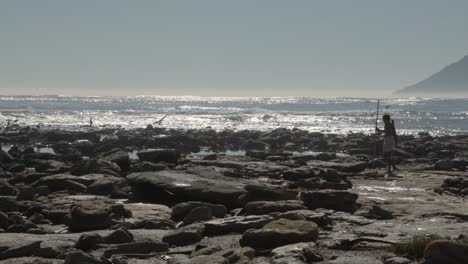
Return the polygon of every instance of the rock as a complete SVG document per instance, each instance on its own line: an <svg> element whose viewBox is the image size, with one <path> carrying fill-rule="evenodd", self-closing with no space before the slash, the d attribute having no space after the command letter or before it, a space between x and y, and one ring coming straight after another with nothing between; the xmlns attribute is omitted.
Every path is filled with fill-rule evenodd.
<svg viewBox="0 0 468 264"><path fill-rule="evenodd" d="M307 209L300 201L296 200L288 200L286 201L262 201L250 202L245 205L244 210L247 215L263 215L268 214L274 212L284 212L296 210Z"/></svg>
<svg viewBox="0 0 468 264"><path fill-rule="evenodd" d="M209 207L200 206L193 209L184 217L183 222L186 225L188 225L196 222L205 221L211 220L213 218L212 211Z"/></svg>
<svg viewBox="0 0 468 264"><path fill-rule="evenodd" d="M245 204L246 192L242 185L236 182L229 182L225 180L207 179L201 177L197 175L174 171L166 171L154 172L133 173L127 176L127 180L132 187L133 193L138 199L165 201L199 201L219 203L224 205L229 208L241 207Z"/></svg>
<svg viewBox="0 0 468 264"><path fill-rule="evenodd" d="M221 256L207 256L201 255L203 256L197 256L189 260L191 261L187 262L181 262L184 264L226 264L230 264L230 262L225 258Z"/></svg>
<svg viewBox="0 0 468 264"><path fill-rule="evenodd" d="M7 214L6 214L1 211L0 212L0 229L2 229L6 230L11 224L11 223Z"/></svg>
<svg viewBox="0 0 468 264"><path fill-rule="evenodd" d="M384 260L384 264L410 264L415 263L411 260L403 257L392 257Z"/></svg>
<svg viewBox="0 0 468 264"><path fill-rule="evenodd" d="M240 264L244 263L246 264L250 264L252 259L255 257L255 251L253 248L247 247L244 247L240 248L232 248L224 249L217 251L210 255L210 257L215 257L220 256L228 260L229 263L236 263Z"/></svg>
<svg viewBox="0 0 468 264"><path fill-rule="evenodd" d="M11 212L18 211L19 209L19 204L16 200L16 197L12 196L0 196L0 212Z"/></svg>
<svg viewBox="0 0 468 264"><path fill-rule="evenodd" d="M25 200L30 201L34 199L35 195L35 189L31 187L27 187L23 189L19 192L19 193L17 197L18 200Z"/></svg>
<svg viewBox="0 0 468 264"><path fill-rule="evenodd" d="M312 241L307 243L299 243L278 247L272 250L272 254L271 263L274 264L287 264L285 263L300 264L314 263L324 260L316 251L316 245Z"/></svg>
<svg viewBox="0 0 468 264"><path fill-rule="evenodd" d="M78 206L74 206L71 210L71 217L70 221L69 226L70 231L75 232L87 231L89 230L104 229L108 228L112 224L112 220L110 216L111 212L109 209L100 207L92 210L90 209L85 209Z"/></svg>
<svg viewBox="0 0 468 264"><path fill-rule="evenodd" d="M183 202L185 203L180 203L172 207L171 218L177 221L183 220L187 214L191 212L194 209L198 207L206 207L211 209L212 215L213 216L218 218L222 218L226 215L227 211L227 209L224 205L207 203L203 202Z"/></svg>
<svg viewBox="0 0 468 264"><path fill-rule="evenodd" d="M119 177L121 172L120 167L116 164L112 162L106 160L96 159L91 159L85 160L80 161L74 165L71 169L71 174L77 176L81 176L83 175L96 173L99 174L105 174L114 176Z"/></svg>
<svg viewBox="0 0 468 264"><path fill-rule="evenodd" d="M167 166L163 164L154 163L146 161L142 161L133 165L131 169L131 173L136 172L150 172L161 171L167 169Z"/></svg>
<svg viewBox="0 0 468 264"><path fill-rule="evenodd" d="M103 238L104 242L108 244L120 244L129 243L133 241L134 239L134 235L125 228L120 228L107 235Z"/></svg>
<svg viewBox="0 0 468 264"><path fill-rule="evenodd" d="M301 193L300 198L309 209L323 208L337 210L337 211L352 212L356 211L356 201L359 195L347 191L331 190L322 190L318 191L307 191Z"/></svg>
<svg viewBox="0 0 468 264"><path fill-rule="evenodd" d="M244 187L248 192L249 201L276 201L289 200L293 200L297 199L298 195L298 190L293 190L278 188L271 185L263 184L248 184Z"/></svg>
<svg viewBox="0 0 468 264"><path fill-rule="evenodd" d="M0 180L0 195L9 196L15 196L17 191L15 187L11 186L6 180Z"/></svg>
<svg viewBox="0 0 468 264"><path fill-rule="evenodd" d="M365 217L370 219L385 220L393 219L394 217L392 212L385 209L377 205L373 205L369 208L370 207L364 207L359 209L355 214L356 215Z"/></svg>
<svg viewBox="0 0 468 264"><path fill-rule="evenodd" d="M203 160L216 160L218 159L218 155L216 154L210 154L205 156L204 155Z"/></svg>
<svg viewBox="0 0 468 264"><path fill-rule="evenodd" d="M268 144L264 142L256 140L248 139L241 147L242 149L249 150L265 150L268 146Z"/></svg>
<svg viewBox="0 0 468 264"><path fill-rule="evenodd" d="M85 233L80 236L78 240L75 244L74 247L81 250L86 251L92 249L96 249L98 244L99 244L103 243L103 239L99 234L95 233L91 233L89 234Z"/></svg>
<svg viewBox="0 0 468 264"><path fill-rule="evenodd" d="M135 242L133 243L129 243L116 245L104 251L104 257L108 258L115 254L146 254L153 253L166 252L169 250L169 246L167 243L155 242Z"/></svg>
<svg viewBox="0 0 468 264"><path fill-rule="evenodd" d="M67 254L65 259L64 264L106 264L106 262L100 260L89 254L87 254L81 251L75 251Z"/></svg>
<svg viewBox="0 0 468 264"><path fill-rule="evenodd" d="M40 245L42 241L36 241L27 244L12 248L10 248L0 253L0 260L2 260L10 258L15 258L28 256L32 256L40 247Z"/></svg>
<svg viewBox="0 0 468 264"><path fill-rule="evenodd" d="M320 227L325 227L331 224L332 222L327 213L323 212L319 212L312 210L293 210L295 211L291 211L278 214L277 217L292 220L305 220L310 221L315 223Z"/></svg>
<svg viewBox="0 0 468 264"><path fill-rule="evenodd" d="M101 155L102 159L116 164L120 167L121 171L125 172L129 170L130 166L130 161L128 152L124 151L120 149L114 149Z"/></svg>
<svg viewBox="0 0 468 264"><path fill-rule="evenodd" d="M49 190L48 186L42 185L40 186L39 186L35 188L35 192L37 195L38 196L46 196L50 194L50 188Z"/></svg>
<svg viewBox="0 0 468 264"><path fill-rule="evenodd" d="M447 264L461 264L465 263L468 259L468 246L466 245L458 244L454 242L443 240L437 240L429 243L426 247L424 251L424 259L430 264L442 263Z"/></svg>
<svg viewBox="0 0 468 264"><path fill-rule="evenodd" d="M266 224L262 229L251 229L246 231L241 238L240 243L243 246L249 246L255 248L265 249L279 247L285 245L303 242L313 242L317 240L318 236L318 227L316 223L300 220L295 221L284 219L279 219Z"/></svg>
<svg viewBox="0 0 468 264"><path fill-rule="evenodd" d="M251 229L255 229L263 227L266 224L272 221L273 217L265 215L259 216L253 216L237 216L219 219L212 220L204 223L205 225L205 233L208 235L218 235L232 233L242 233L246 230Z"/></svg>
<svg viewBox="0 0 468 264"><path fill-rule="evenodd" d="M14 158L7 152L2 149L0 149L0 163L2 164L12 162L14 161Z"/></svg>
<svg viewBox="0 0 468 264"><path fill-rule="evenodd" d="M151 150L146 150L138 152L137 154L138 158L142 161L147 161L157 163L159 162L176 163L180 157L180 155L176 150L172 149L149 149Z"/></svg>
<svg viewBox="0 0 468 264"><path fill-rule="evenodd" d="M452 161L447 159L448 160L441 160L437 161L434 165L434 169L437 170L445 170L447 171L452 170L454 163L453 165Z"/></svg>
<svg viewBox="0 0 468 264"><path fill-rule="evenodd" d="M202 239L205 228L203 224L192 224L169 232L163 237L162 241L171 245L180 246L185 246L193 244L201 240Z"/></svg>
<svg viewBox="0 0 468 264"><path fill-rule="evenodd" d="M87 185L91 184L95 180L85 177L79 177L71 175L65 174L57 174L43 177L31 184L31 187L46 186L52 191L55 192L55 191L68 190L74 191L79 193L83 193L87 192Z"/></svg>
<svg viewBox="0 0 468 264"><path fill-rule="evenodd" d="M121 188L125 187L127 184L126 180L123 178L116 177L112 177L108 176L110 177L103 177L97 180L88 186L88 192L92 194L99 195L111 196L113 198L127 198L128 196L125 192L121 191Z"/></svg>

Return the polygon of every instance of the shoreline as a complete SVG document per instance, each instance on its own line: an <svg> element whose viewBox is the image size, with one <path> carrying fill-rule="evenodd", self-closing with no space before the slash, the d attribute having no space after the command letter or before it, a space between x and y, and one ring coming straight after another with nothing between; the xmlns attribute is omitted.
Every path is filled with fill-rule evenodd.
<svg viewBox="0 0 468 264"><path fill-rule="evenodd" d="M401 171L386 179L380 148L382 137L355 133L346 135L311 132L298 129L279 128L268 132L251 130L231 131L169 129L149 126L140 129L53 130L18 127L16 131L0 131L0 143L11 145L9 149L0 151L0 259L8 263L23 264L39 261L56 264L68 264L69 258L118 263L214 263L255 263L310 263L312 257L316 263L384 263L404 259L408 263L417 263L417 257L388 249L390 245L400 245L420 236L448 239L450 247L464 241L463 232L467 231L468 208L464 198L468 193L468 135L433 137L427 133L400 136L398 149L393 153ZM39 151L40 146L53 151ZM219 152L235 150L229 154Z"/></svg>

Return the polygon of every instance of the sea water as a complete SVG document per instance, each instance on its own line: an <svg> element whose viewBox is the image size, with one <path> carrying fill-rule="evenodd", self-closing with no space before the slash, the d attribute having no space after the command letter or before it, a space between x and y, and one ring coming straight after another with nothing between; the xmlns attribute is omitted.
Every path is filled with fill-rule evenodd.
<svg viewBox="0 0 468 264"><path fill-rule="evenodd" d="M169 128L196 129L211 128L217 130L229 129L234 130L243 130L243 129L268 131L279 127L304 129L312 132L335 133L370 133L374 131L376 116L377 100L360 98L321 98L299 97L209 97L187 96L145 96L123 97L81 97L59 96L0 96L0 125L5 128L8 123L13 124L47 127L70 128L82 128L87 126L91 117L94 127L113 127L130 128L145 127L156 122L166 116L160 125ZM379 116L385 113L390 114L395 121L396 128L400 134L416 134L420 132L428 132L432 134L455 134L468 133L468 99L405 98L381 100ZM378 125L382 127L380 116Z"/></svg>

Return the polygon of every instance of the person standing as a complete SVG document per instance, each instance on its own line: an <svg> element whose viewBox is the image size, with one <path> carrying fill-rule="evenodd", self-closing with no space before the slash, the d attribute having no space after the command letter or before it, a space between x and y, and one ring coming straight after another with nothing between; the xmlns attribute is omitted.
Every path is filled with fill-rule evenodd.
<svg viewBox="0 0 468 264"><path fill-rule="evenodd" d="M388 114L383 114L384 129L382 130L376 127L376 132L383 133L384 138L383 143L383 156L385 161L387 165L387 170L386 177L392 175L392 168L394 172L399 169L395 166L395 161L393 158L393 152L397 145L398 141L396 130L394 125L394 121L392 120Z"/></svg>

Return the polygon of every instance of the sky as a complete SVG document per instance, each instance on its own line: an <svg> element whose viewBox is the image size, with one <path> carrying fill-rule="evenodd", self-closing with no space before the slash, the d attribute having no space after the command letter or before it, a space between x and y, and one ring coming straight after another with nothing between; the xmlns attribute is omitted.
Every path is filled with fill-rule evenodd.
<svg viewBox="0 0 468 264"><path fill-rule="evenodd" d="M216 0L169 0L165 1L149 0L130 1L112 0L44 0L38 1L0 0L0 94L125 95L189 95L212 96L310 96L314 97L369 96L382 96L420 81L468 54L467 14L468 1L462 0L325 0L321 1L305 0L238 0L234 1Z"/></svg>

